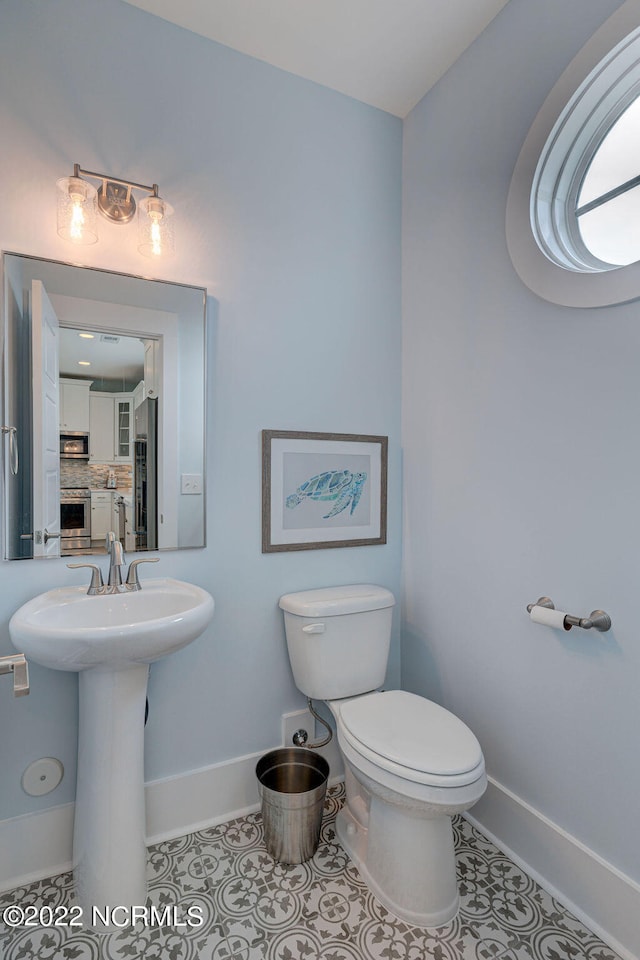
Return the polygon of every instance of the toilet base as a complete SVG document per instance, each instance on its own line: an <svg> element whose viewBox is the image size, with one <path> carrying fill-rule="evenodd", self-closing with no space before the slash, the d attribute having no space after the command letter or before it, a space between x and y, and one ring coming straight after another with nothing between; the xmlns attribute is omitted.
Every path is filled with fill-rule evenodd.
<svg viewBox="0 0 640 960"><path fill-rule="evenodd" d="M413 815L406 809L400 810L372 795L366 824L357 819L347 803L335 818L338 839L371 891L387 910L399 919L418 927L438 927L449 923L457 914L459 903L455 866L455 858L451 818L445 815L428 818Z"/></svg>

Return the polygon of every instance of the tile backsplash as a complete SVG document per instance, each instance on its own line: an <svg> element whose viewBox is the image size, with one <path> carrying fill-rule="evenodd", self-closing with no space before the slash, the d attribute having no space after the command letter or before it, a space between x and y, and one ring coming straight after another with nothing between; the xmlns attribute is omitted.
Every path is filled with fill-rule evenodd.
<svg viewBox="0 0 640 960"><path fill-rule="evenodd" d="M126 463L108 464L104 463L94 464L83 461L61 460L60 465L61 481L61 487L88 487L92 489L105 489L109 471L114 471L116 478L117 490L132 490L132 465Z"/></svg>

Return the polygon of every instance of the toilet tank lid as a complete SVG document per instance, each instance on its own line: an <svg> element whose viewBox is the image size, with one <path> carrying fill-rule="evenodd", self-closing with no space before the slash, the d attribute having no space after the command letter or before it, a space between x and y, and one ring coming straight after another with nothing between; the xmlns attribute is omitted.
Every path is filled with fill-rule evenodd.
<svg viewBox="0 0 640 960"><path fill-rule="evenodd" d="M357 584L316 589L288 594L281 597L279 603L280 608L287 612L303 617L326 617L377 610L393 606L396 602L393 594L386 588L370 584Z"/></svg>

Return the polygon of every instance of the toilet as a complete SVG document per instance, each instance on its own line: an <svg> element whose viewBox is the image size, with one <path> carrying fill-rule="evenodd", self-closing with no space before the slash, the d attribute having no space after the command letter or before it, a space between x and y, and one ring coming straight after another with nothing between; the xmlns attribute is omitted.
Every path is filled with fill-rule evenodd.
<svg viewBox="0 0 640 960"><path fill-rule="evenodd" d="M424 698L402 690L380 690L385 676L390 642L394 596L388 589L367 583L291 593L280 598L289 656L296 687L309 698L326 701L335 719L338 743L345 763L346 801L336 820L338 839L371 891L393 915L416 926L431 927L446 924L456 915L459 903L451 817L468 809L483 795L487 783L481 746L471 730L451 712Z"/></svg>

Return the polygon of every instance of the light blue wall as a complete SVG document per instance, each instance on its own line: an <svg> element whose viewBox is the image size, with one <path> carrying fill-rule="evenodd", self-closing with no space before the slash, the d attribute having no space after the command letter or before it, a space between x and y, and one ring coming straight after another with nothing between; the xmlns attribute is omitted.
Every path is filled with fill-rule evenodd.
<svg viewBox="0 0 640 960"><path fill-rule="evenodd" d="M162 572L201 583L217 597L214 625L196 644L151 669L146 776L153 779L270 747L279 740L279 714L303 703L290 678L277 599L282 592L320 585L372 580L400 591L400 121L171 26L116 0L4 0L0 5L0 248L55 258L80 259L55 233L55 178L71 172L73 162L159 185L178 211L178 257L153 273L162 278L204 285L210 290L208 548L163 555ZM640 452L636 442L640 332L636 306L578 312L543 303L520 284L505 250L504 213L509 180L521 143L548 89L579 47L618 4L615 0L514 0L406 120L404 151L404 436L406 488L404 684L450 706L478 732L492 776L637 880L638 838L630 828L640 790L637 747L640 650L635 626ZM273 555L260 553L260 430L265 427L389 434L390 438L389 546ZM32 667L32 696L13 700L7 677L0 684L0 819L73 799L77 715L76 678ZM62 563L26 562L0 566L0 654L11 652L6 626L13 609L34 594L76 577ZM524 607L543 592L580 614L602 605L615 620L610 635L557 634L529 624ZM135 251L135 234L104 225L99 246L81 250L84 264L137 273L150 269ZM39 801L22 794L19 775L30 761L49 754L63 760L68 773L59 790ZM396 616L390 681L400 673Z"/></svg>
<svg viewBox="0 0 640 960"><path fill-rule="evenodd" d="M153 268L135 250L136 232L104 224L100 244L77 251L55 235L55 179L71 173L73 163L145 183L156 182L176 209L178 257L153 273L161 278L208 286L210 296L210 367L207 549L163 554L159 572L201 583L213 593L217 606L212 629L190 647L152 668L146 747L149 780L271 747L279 742L281 714L304 704L291 680L277 599L282 593L315 586L372 581L400 592L400 279L401 121L167 24L117 0L4 0L0 7L0 248L140 274ZM386 546L261 555L260 432L263 428L386 434L390 437L389 542ZM7 677L0 688L0 819L73 799L77 716L76 677L31 666L32 695L13 700ZM60 562L23 561L0 565L0 654L12 652L7 627L11 613L30 596L59 584L81 581ZM30 761L48 754L62 759L68 774L59 789L39 801L21 792L20 775ZM397 617L390 671L391 682L399 680Z"/></svg>
<svg viewBox="0 0 640 960"><path fill-rule="evenodd" d="M403 236L403 442L406 489L402 671L406 686L446 704L468 722L481 740L492 777L635 880L640 880L640 844L636 827L640 787L638 751L640 655L638 601L640 538L638 412L640 408L640 317L637 303L607 309L573 310L546 303L524 287L512 267L505 245L505 208L511 173L527 131L551 86L583 44L619 4L613 0L513 0L413 112L405 123ZM525 606L545 593L561 608L585 617L594 607L603 607L614 619L611 633L559 632L530 623Z"/></svg>

